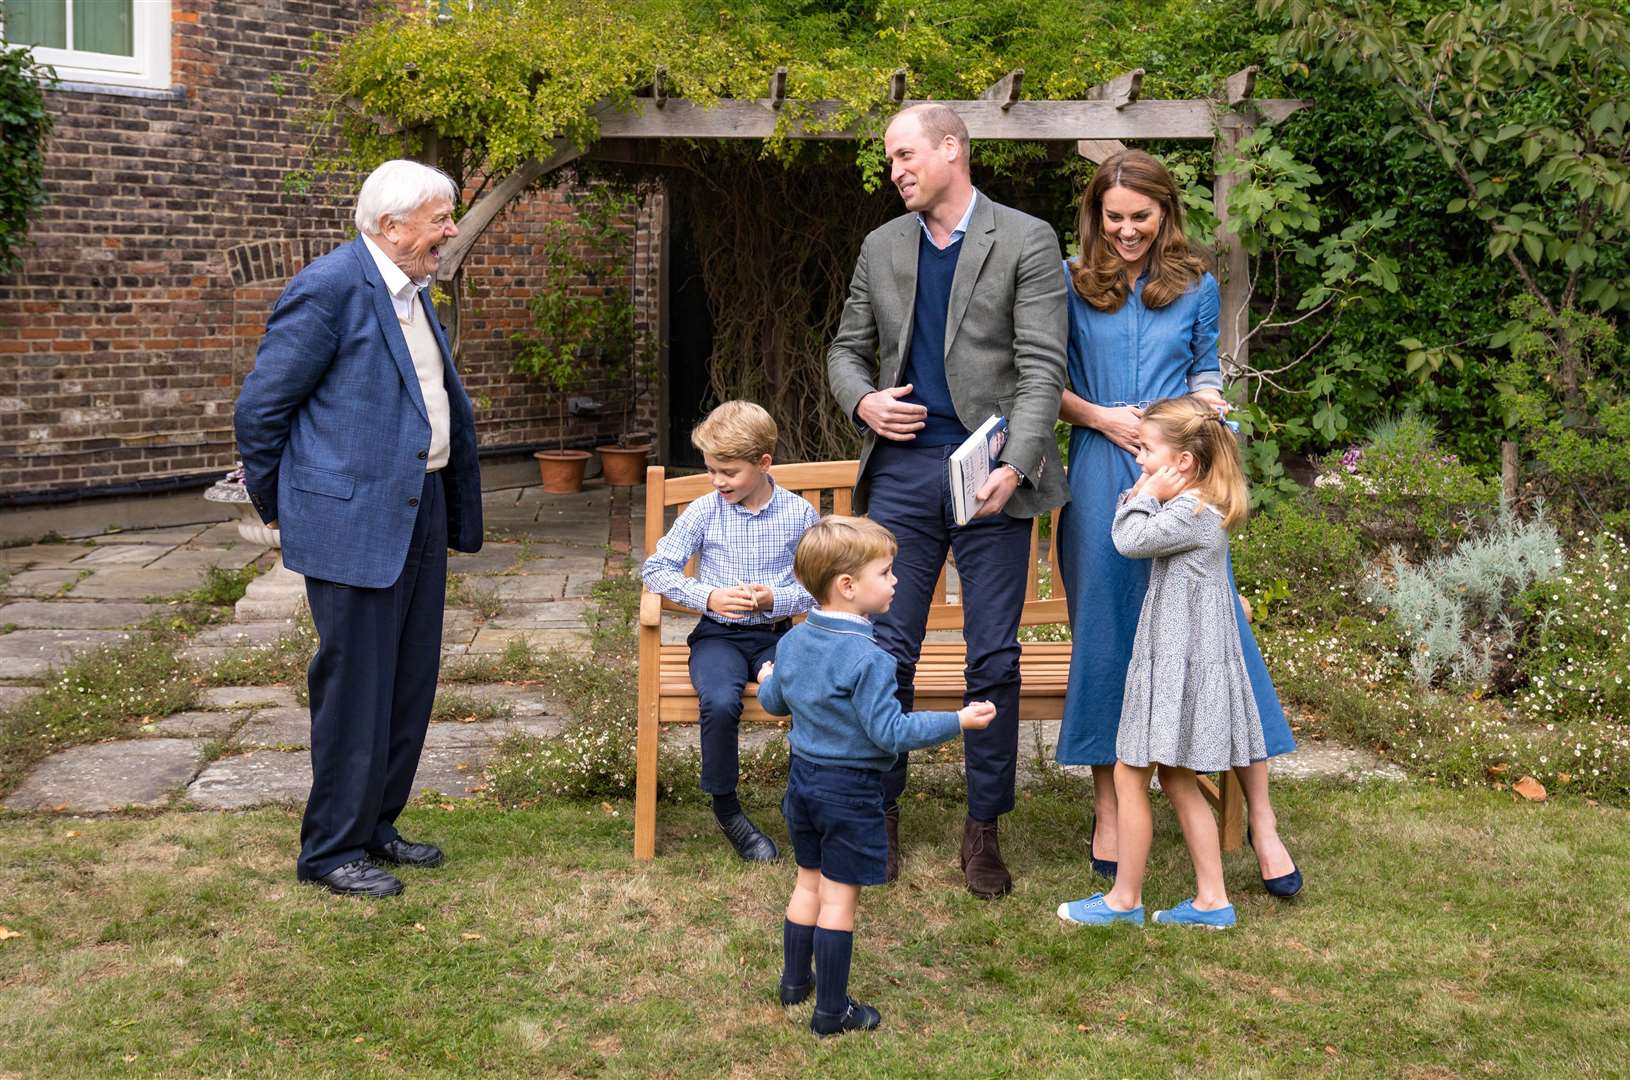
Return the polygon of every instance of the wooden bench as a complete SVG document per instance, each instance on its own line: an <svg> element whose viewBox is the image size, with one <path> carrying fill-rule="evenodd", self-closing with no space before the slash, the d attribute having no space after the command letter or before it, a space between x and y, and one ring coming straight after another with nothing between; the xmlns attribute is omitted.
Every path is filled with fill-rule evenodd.
<svg viewBox="0 0 1630 1080"><path fill-rule="evenodd" d="M636 759L635 858L654 858L660 729L663 724L699 722L698 698L689 680L687 644L662 644L662 611L697 614L642 588L638 649L638 721ZM1020 721L1062 720L1071 654L1070 642L1023 642L1021 658ZM965 649L963 642L925 642L915 677L915 709L955 711L963 706ZM850 514L857 460L775 466L776 483L806 499L820 513ZM1069 622L1058 566L1056 529L1043 550L1038 520L1033 526L1031 553L1021 627ZM649 556L667 528L669 508L679 513L692 501L714 490L706 474L669 479L662 465L647 469L644 556ZM1237 780L1229 772L1220 791L1202 776L1208 798L1222 811L1224 848L1232 851L1241 843L1243 802ZM929 611L928 630L962 629L964 616L962 605L947 598L947 575L942 573ZM769 716L756 701L756 683L750 682L744 692L743 721L782 723L784 718ZM1039 596L1041 561L1052 571L1050 596ZM695 558L685 572L695 574Z"/></svg>

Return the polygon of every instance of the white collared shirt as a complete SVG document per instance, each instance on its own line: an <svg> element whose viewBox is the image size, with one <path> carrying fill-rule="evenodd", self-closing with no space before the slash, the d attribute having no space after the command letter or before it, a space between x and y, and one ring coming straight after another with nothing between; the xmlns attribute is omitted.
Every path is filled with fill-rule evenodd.
<svg viewBox="0 0 1630 1080"><path fill-rule="evenodd" d="M399 320L411 322L416 318L420 305L416 303L419 291L430 285L432 279L428 277L416 281L409 278L371 238L364 234L363 239L379 270L386 288L390 295Z"/></svg>
<svg viewBox="0 0 1630 1080"><path fill-rule="evenodd" d="M967 208L957 225L952 231L945 245L947 247L964 236L966 232L979 197L979 193L974 189ZM916 216L930 242L934 244L936 248L943 249L934 239L926 219L922 213L918 212Z"/></svg>

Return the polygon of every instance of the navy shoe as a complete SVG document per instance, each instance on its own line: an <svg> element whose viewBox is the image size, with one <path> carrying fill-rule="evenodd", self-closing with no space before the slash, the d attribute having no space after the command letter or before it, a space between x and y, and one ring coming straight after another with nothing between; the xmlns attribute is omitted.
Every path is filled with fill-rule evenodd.
<svg viewBox="0 0 1630 1080"><path fill-rule="evenodd" d="M1113 881L1118 873L1118 861L1099 859L1092 852L1096 834L1096 816L1095 811L1090 820L1089 843L1089 855L1092 871L1101 877Z"/></svg>
<svg viewBox="0 0 1630 1080"><path fill-rule="evenodd" d="M772 839L757 828L744 812L739 811L718 824L740 858L748 862L773 863L779 859L779 851Z"/></svg>
<svg viewBox="0 0 1630 1080"><path fill-rule="evenodd" d="M1265 889L1270 895L1280 898L1292 898L1302 890L1304 883L1303 875L1293 860L1293 870L1288 874L1273 878L1262 878L1262 883ZM1247 841L1254 851L1254 840L1249 826L1247 832Z"/></svg>
<svg viewBox="0 0 1630 1080"><path fill-rule="evenodd" d="M811 1017L811 1029L819 1038L856 1030L874 1030L880 1026L881 1019L880 1012L871 1006L857 1002L852 998L848 998L845 1011L839 1014L824 1013L817 1009Z"/></svg>
<svg viewBox="0 0 1630 1080"><path fill-rule="evenodd" d="M778 991L780 1004L784 1007L790 1007L800 1004L808 999L814 988L814 982L810 981L799 985L790 985L780 982Z"/></svg>

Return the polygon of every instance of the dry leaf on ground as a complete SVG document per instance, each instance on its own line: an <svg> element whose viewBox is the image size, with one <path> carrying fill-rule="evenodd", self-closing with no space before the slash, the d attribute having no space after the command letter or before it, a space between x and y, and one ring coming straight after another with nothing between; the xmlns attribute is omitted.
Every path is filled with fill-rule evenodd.
<svg viewBox="0 0 1630 1080"><path fill-rule="evenodd" d="M24 936L20 932L12 930L4 925L0 925L0 941L8 940Z"/></svg>
<svg viewBox="0 0 1630 1080"><path fill-rule="evenodd" d="M1528 801L1544 801L1547 797L1547 791L1543 784L1533 777L1525 775L1512 785L1512 791Z"/></svg>

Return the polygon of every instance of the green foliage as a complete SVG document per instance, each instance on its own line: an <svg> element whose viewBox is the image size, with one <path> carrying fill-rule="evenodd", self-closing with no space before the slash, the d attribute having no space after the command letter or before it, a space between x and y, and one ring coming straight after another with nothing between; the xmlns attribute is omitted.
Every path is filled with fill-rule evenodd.
<svg viewBox="0 0 1630 1080"><path fill-rule="evenodd" d="M217 606L230 607L243 597L249 584L260 573L253 563L235 570L214 566L207 568L204 582L187 596L194 601Z"/></svg>
<svg viewBox="0 0 1630 1080"><path fill-rule="evenodd" d="M1254 617L1259 621L1286 616L1314 622L1332 622L1350 608L1363 568L1361 540L1354 530L1309 511L1301 501L1286 500L1249 518L1244 527L1230 538L1236 585L1252 605Z"/></svg>
<svg viewBox="0 0 1630 1080"><path fill-rule="evenodd" d="M1409 671L1418 686L1442 683L1467 689L1480 689L1488 683L1498 661L1517 643L1517 598L1536 583L1550 581L1562 568L1562 555L1558 533L1542 515L1527 521L1519 520L1509 507L1503 507L1499 521L1488 533L1463 539L1453 551L1412 566L1395 553L1391 560L1390 580L1376 576L1367 582L1366 597L1389 611L1409 653Z"/></svg>
<svg viewBox="0 0 1630 1080"><path fill-rule="evenodd" d="M1604 318L1571 309L1550 316L1532 297L1523 296L1512 303L1514 322L1522 328L1509 336L1510 360L1499 369L1499 389L1507 420L1537 467L1536 483L1551 504L1565 509L1569 520L1630 535L1630 396L1626 395L1625 376L1630 370L1630 347ZM1558 349L1558 341L1570 343L1571 354Z"/></svg>
<svg viewBox="0 0 1630 1080"><path fill-rule="evenodd" d="M47 199L44 182L45 145L54 122L46 104L43 90L57 83L53 71L36 63L29 48L7 48L0 41L0 273L8 272L20 264L21 250L27 238L30 220Z"/></svg>
<svg viewBox="0 0 1630 1080"><path fill-rule="evenodd" d="M552 386L559 395L561 432L564 438L567 394L591 362L625 373L629 384L623 399L625 424L636 399L636 373L641 359L635 324L636 312L630 285L620 269L608 280L605 267L622 267L631 264L632 237L627 227L629 217L638 207L639 195L631 190L601 184L578 190L572 200L574 213L571 219L550 221L542 246L548 282L529 299L532 327L511 336L517 346L512 369Z"/></svg>
<svg viewBox="0 0 1630 1080"><path fill-rule="evenodd" d="M1364 445L1326 455L1313 489L1315 499L1330 516L1355 528L1376 551L1397 546L1407 555L1418 556L1452 547L1474 523L1490 514L1498 501L1494 487L1453 455L1438 448L1434 428L1414 412L1379 422Z"/></svg>
<svg viewBox="0 0 1630 1080"><path fill-rule="evenodd" d="M436 695L430 717L431 722L453 722L472 723L510 717L514 711L513 704L505 700L476 695L454 688L441 690Z"/></svg>
<svg viewBox="0 0 1630 1080"><path fill-rule="evenodd" d="M1620 536L1600 533L1570 559L1564 575L1530 589L1521 600L1530 625L1521 659L1528 685L1516 694L1516 709L1534 723L1608 724L1630 735L1626 722L1630 717L1630 548ZM1600 755L1594 755L1580 766L1600 766Z"/></svg>
<svg viewBox="0 0 1630 1080"><path fill-rule="evenodd" d="M304 694L306 689L306 671L318 647L318 636L309 614L303 606L293 626L270 645L232 650L201 673L204 684L211 686L244 686L289 685L297 688L297 694Z"/></svg>

